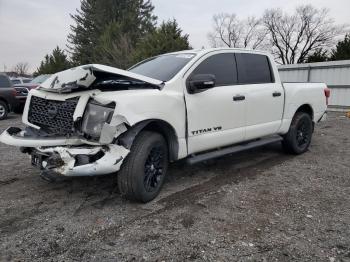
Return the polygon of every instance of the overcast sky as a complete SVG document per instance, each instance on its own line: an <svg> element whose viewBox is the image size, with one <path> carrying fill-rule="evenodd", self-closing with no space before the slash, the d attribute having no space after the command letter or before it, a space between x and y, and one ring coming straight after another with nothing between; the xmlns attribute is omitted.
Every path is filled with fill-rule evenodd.
<svg viewBox="0 0 350 262"><path fill-rule="evenodd" d="M70 30L69 25L73 22L69 15L71 13L75 13L76 8L80 7L80 0L0 0L0 71L3 71L5 65L9 71L17 62L28 62L32 72L36 69L45 54L50 53L57 44L62 48L66 48L66 39ZM155 7L155 13L158 17L160 21L176 18L184 32L190 34L190 43L195 48L208 47L207 34L211 29L212 23L212 15L223 12L234 13L243 18L252 15L260 16L266 8L274 8L279 7L291 13L296 6L302 4L312 4L316 7L325 7L330 9L330 14L337 23L346 23L350 24L350 18L349 14L350 6L350 0L257 0L177 0L173 1L167 0L152 0Z"/></svg>

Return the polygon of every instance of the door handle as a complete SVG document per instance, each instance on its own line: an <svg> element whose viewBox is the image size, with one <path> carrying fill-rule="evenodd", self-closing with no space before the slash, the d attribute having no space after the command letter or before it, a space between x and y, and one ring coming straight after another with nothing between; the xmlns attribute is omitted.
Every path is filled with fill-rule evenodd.
<svg viewBox="0 0 350 262"><path fill-rule="evenodd" d="M238 95L233 97L233 101L241 101L245 100L245 96L241 95Z"/></svg>
<svg viewBox="0 0 350 262"><path fill-rule="evenodd" d="M279 92L275 92L271 95L273 95L273 97L280 97L281 95L281 93Z"/></svg>

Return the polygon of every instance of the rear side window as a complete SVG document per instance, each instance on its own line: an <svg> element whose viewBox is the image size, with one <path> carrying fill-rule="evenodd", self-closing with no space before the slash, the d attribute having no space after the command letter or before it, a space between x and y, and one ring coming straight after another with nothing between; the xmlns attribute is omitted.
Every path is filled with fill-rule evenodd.
<svg viewBox="0 0 350 262"><path fill-rule="evenodd" d="M263 55L243 53L236 53L236 59L238 71L238 82L241 84L250 84L269 83L273 83L274 81L269 61L267 56Z"/></svg>
<svg viewBox="0 0 350 262"><path fill-rule="evenodd" d="M2 75L0 75L0 88L7 87L11 87L11 84L9 80L6 76Z"/></svg>
<svg viewBox="0 0 350 262"><path fill-rule="evenodd" d="M198 74L210 74L215 75L216 79L216 86L222 86L233 85L237 84L237 72L235 59L233 53L227 53L221 54L214 55L210 57L205 60L193 71L192 76Z"/></svg>

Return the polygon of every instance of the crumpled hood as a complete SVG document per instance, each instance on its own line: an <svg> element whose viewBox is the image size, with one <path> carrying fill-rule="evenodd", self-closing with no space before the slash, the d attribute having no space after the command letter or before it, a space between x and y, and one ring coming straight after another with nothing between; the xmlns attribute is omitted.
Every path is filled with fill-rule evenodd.
<svg viewBox="0 0 350 262"><path fill-rule="evenodd" d="M73 68L54 74L41 84L40 83L39 89L53 92L66 93L70 92L74 89L80 88L89 88L96 79L94 72L98 71L101 72L110 73L111 75L128 77L129 78L137 81L141 81L149 84L157 86L162 87L163 83L162 81L151 78L128 71L108 66L101 65L97 64L90 64Z"/></svg>

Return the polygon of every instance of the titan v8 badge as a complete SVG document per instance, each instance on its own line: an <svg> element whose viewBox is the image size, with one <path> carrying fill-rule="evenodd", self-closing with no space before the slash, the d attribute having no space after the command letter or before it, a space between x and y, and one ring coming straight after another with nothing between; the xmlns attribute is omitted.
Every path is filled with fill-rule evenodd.
<svg viewBox="0 0 350 262"><path fill-rule="evenodd" d="M196 135L212 132L216 132L222 130L222 127L221 126L217 126L219 127L207 128L194 131L192 131L190 132L194 135Z"/></svg>

